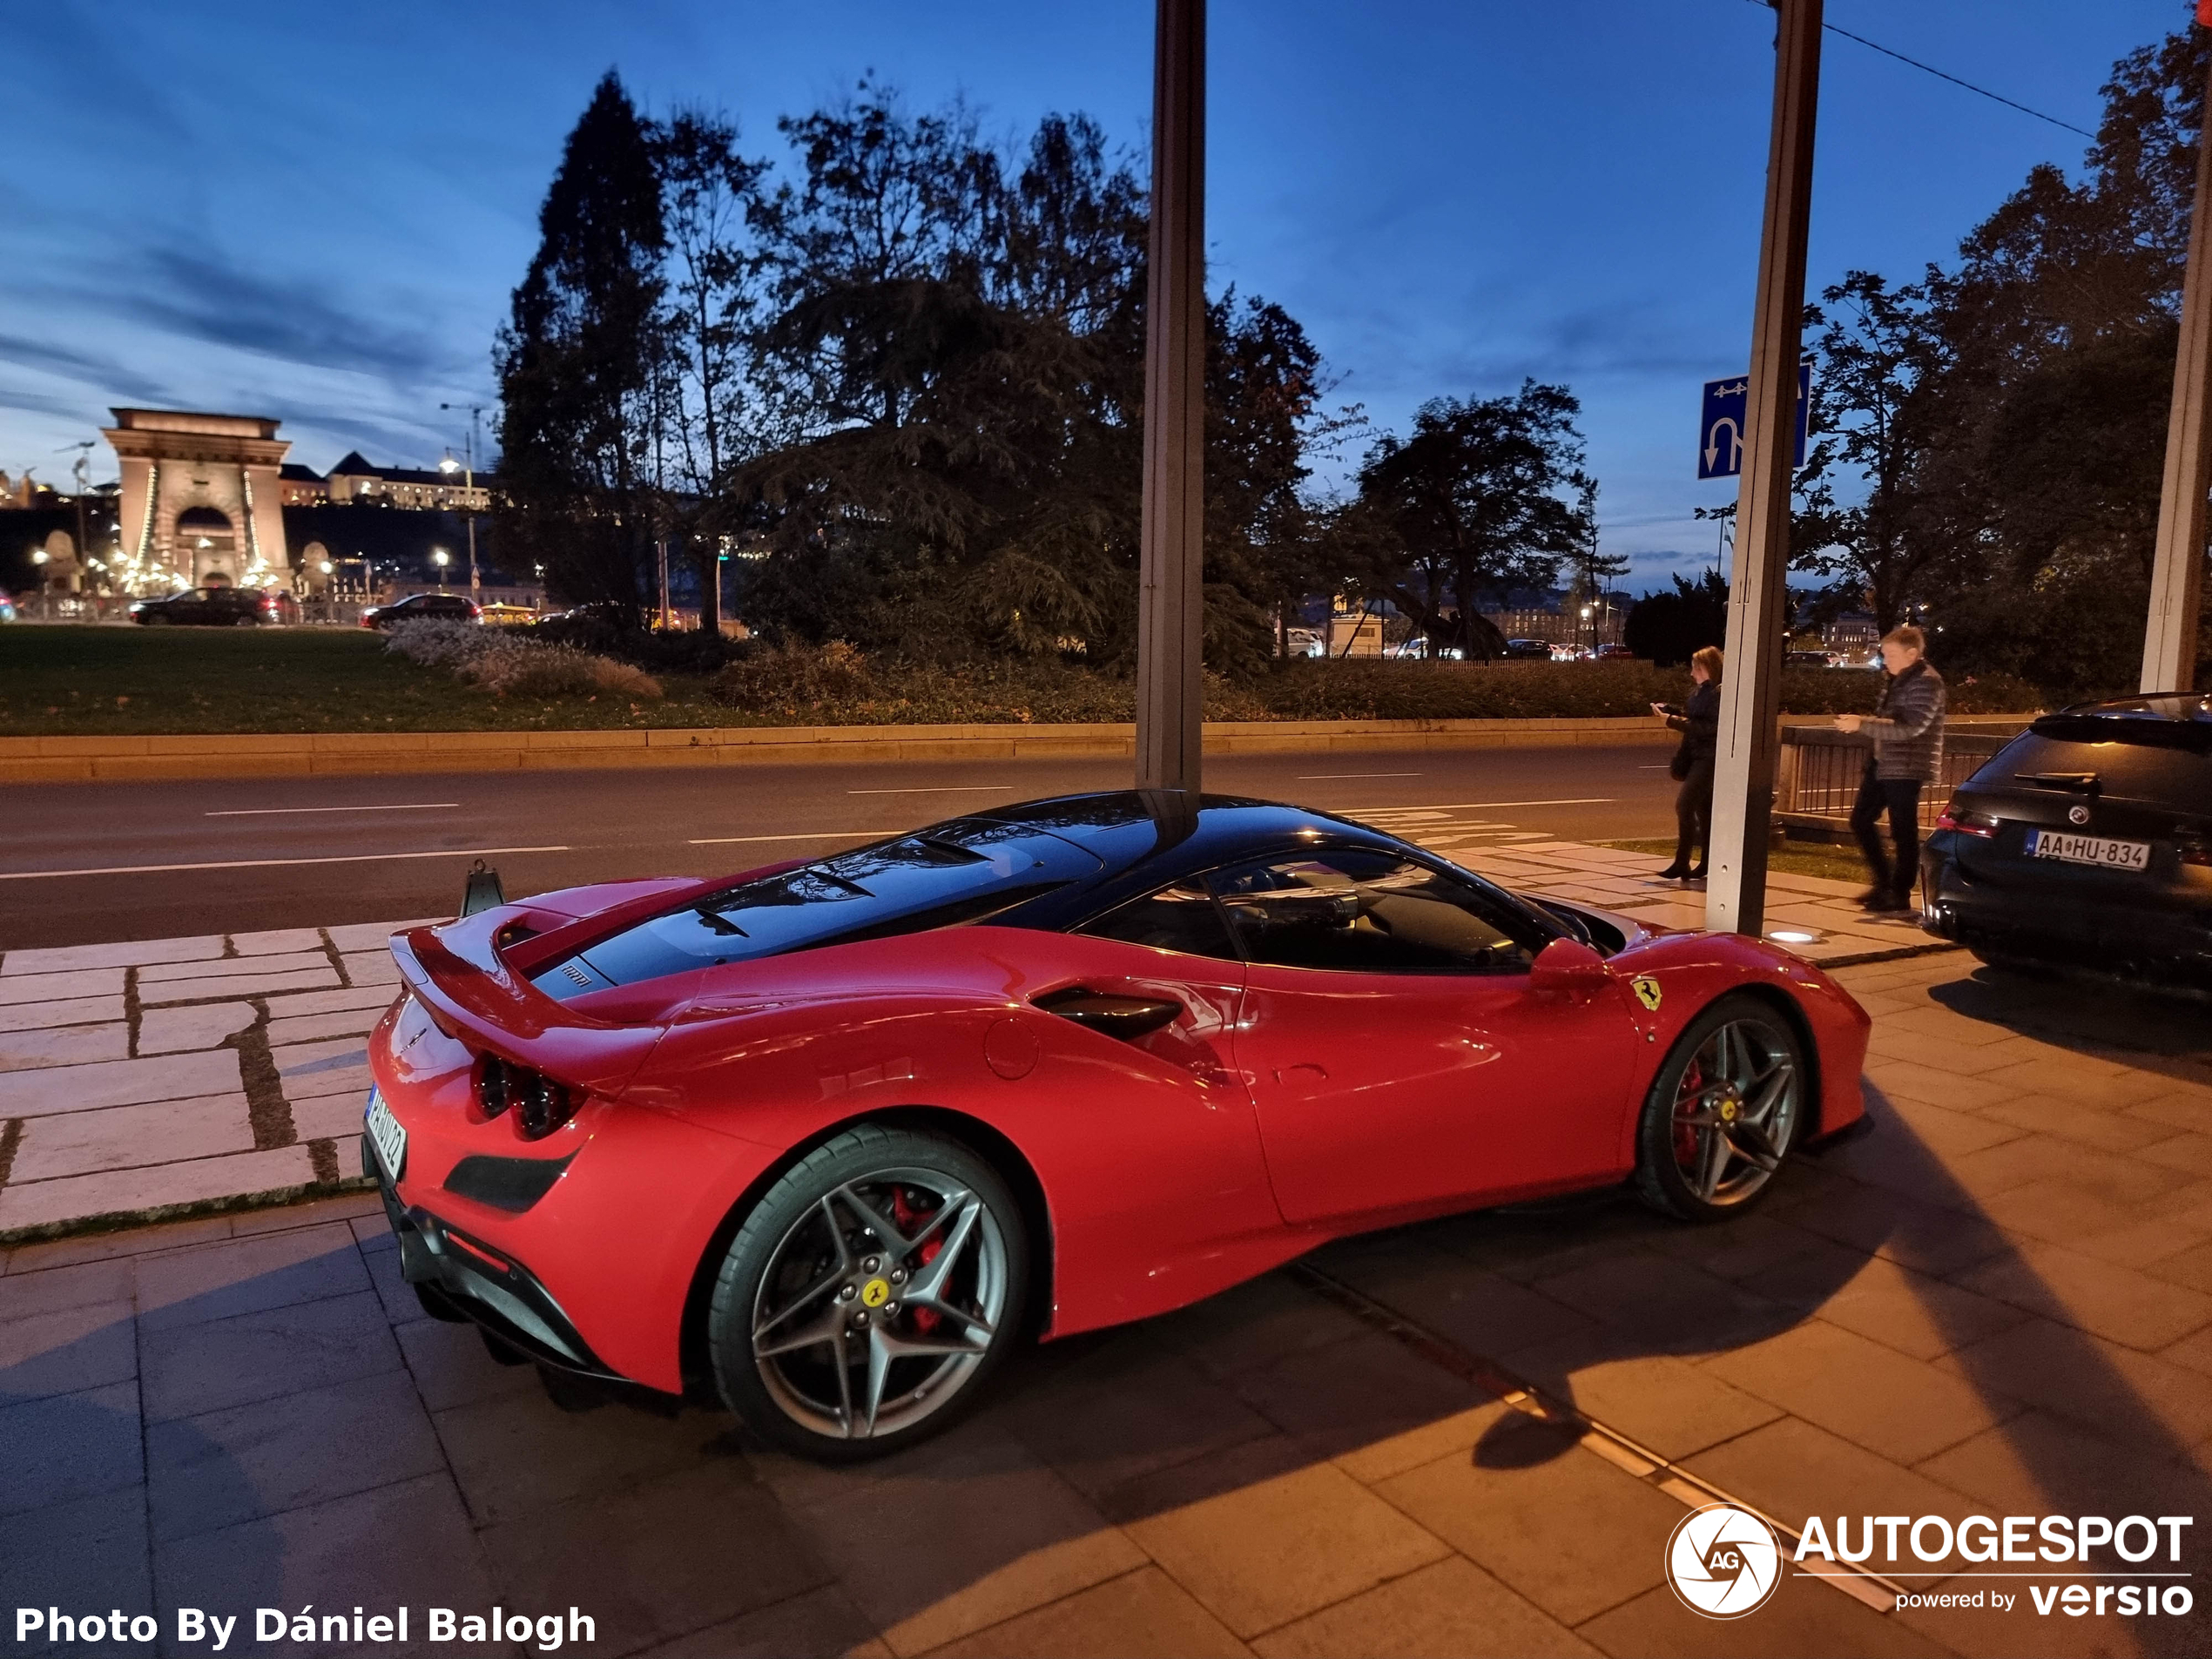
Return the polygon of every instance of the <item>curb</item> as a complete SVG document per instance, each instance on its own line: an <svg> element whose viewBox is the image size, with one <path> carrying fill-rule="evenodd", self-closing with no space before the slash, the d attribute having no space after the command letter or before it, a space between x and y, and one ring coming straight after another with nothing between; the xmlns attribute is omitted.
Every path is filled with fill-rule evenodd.
<svg viewBox="0 0 2212 1659"><path fill-rule="evenodd" d="M1953 941L1932 941L1929 942L1826 958L1813 965L1824 971L1838 968L1851 967L1961 951L1967 948Z"/></svg>
<svg viewBox="0 0 2212 1659"><path fill-rule="evenodd" d="M1134 759L1134 724L1096 724L777 726L540 732L259 733L83 737L0 737L0 783L50 783L513 771L607 770L636 767L787 765L890 762L1096 759ZM1216 756L1672 744L1676 737L1649 716L1502 718L1209 722L1204 727L1204 747ZM2020 729L2033 716L1960 716L1959 730L1989 725ZM1784 715L1782 726L1824 725L1827 715Z"/></svg>
<svg viewBox="0 0 2212 1659"><path fill-rule="evenodd" d="M329 1183L306 1183L247 1194L234 1194L184 1203L75 1217L0 1231L0 1250L138 1228L141 1226L276 1208L375 1190L375 1183L370 1177L356 1176Z"/></svg>
<svg viewBox="0 0 2212 1659"><path fill-rule="evenodd" d="M118 737L0 737L0 782L41 783L300 776L1001 759L1134 759L1134 724L813 726L500 732L243 734ZM1216 755L1669 743L1675 738L1649 716L1462 720L1216 722L1204 725L1204 747Z"/></svg>

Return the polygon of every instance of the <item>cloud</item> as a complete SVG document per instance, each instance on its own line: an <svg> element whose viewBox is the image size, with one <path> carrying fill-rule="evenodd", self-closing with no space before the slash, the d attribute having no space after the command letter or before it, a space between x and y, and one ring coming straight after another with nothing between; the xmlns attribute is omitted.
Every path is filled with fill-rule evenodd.
<svg viewBox="0 0 2212 1659"><path fill-rule="evenodd" d="M164 395L158 384L123 360L14 334L0 334L0 364L30 370L97 388L96 395L129 401ZM0 381L0 401L15 408L53 408L59 402L16 385ZM71 413L81 412L78 406L71 405Z"/></svg>
<svg viewBox="0 0 2212 1659"><path fill-rule="evenodd" d="M205 254L172 247L147 249L143 256L147 281L111 297L114 308L159 328L192 339L290 361L372 374L390 381L416 381L451 372L455 355L424 330L398 327L334 302L320 289L304 281L264 276Z"/></svg>

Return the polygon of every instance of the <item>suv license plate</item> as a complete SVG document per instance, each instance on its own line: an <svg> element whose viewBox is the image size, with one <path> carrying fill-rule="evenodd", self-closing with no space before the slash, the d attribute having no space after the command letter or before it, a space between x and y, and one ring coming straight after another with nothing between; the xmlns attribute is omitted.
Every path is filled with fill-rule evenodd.
<svg viewBox="0 0 2212 1659"><path fill-rule="evenodd" d="M388 1179L396 1184L403 1176L407 1147L407 1132L383 1100L379 1090L372 1085L365 1121L365 1130Z"/></svg>
<svg viewBox="0 0 2212 1659"><path fill-rule="evenodd" d="M2150 849L2149 843L2087 836L2046 829L2030 832L2026 850L2033 857L2134 872L2147 870Z"/></svg>

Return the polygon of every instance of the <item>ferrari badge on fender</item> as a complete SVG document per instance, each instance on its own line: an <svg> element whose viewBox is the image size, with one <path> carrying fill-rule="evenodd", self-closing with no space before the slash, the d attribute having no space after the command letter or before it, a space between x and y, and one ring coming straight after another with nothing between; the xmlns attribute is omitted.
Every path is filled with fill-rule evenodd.
<svg viewBox="0 0 2212 1659"><path fill-rule="evenodd" d="M1631 988L1642 1005L1649 1011L1656 1012L1661 1008L1663 994L1662 987L1657 979L1649 976L1639 976L1631 981Z"/></svg>

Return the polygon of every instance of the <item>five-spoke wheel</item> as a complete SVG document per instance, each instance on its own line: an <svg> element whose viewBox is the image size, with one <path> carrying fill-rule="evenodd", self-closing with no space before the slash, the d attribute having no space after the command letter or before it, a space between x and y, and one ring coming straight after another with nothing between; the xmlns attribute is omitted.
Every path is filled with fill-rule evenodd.
<svg viewBox="0 0 2212 1659"><path fill-rule="evenodd" d="M1804 1112L1807 1071L1800 1043L1781 1013L1760 999L1739 995L1725 998L1707 1009L1685 1030L1656 1077L1640 1123L1637 1185L1642 1196L1656 1208L1685 1219L1702 1220L1743 1210L1764 1192L1794 1147Z"/></svg>
<svg viewBox="0 0 2212 1659"><path fill-rule="evenodd" d="M717 1379L726 1401L760 1433L817 1456L865 1456L888 1450L944 1424L1008 1346L1020 1323L1026 1266L1026 1235L1019 1209L991 1166L955 1141L905 1130L864 1124L834 1138L799 1163L760 1200L733 1239L716 1285L711 1335Z"/></svg>

